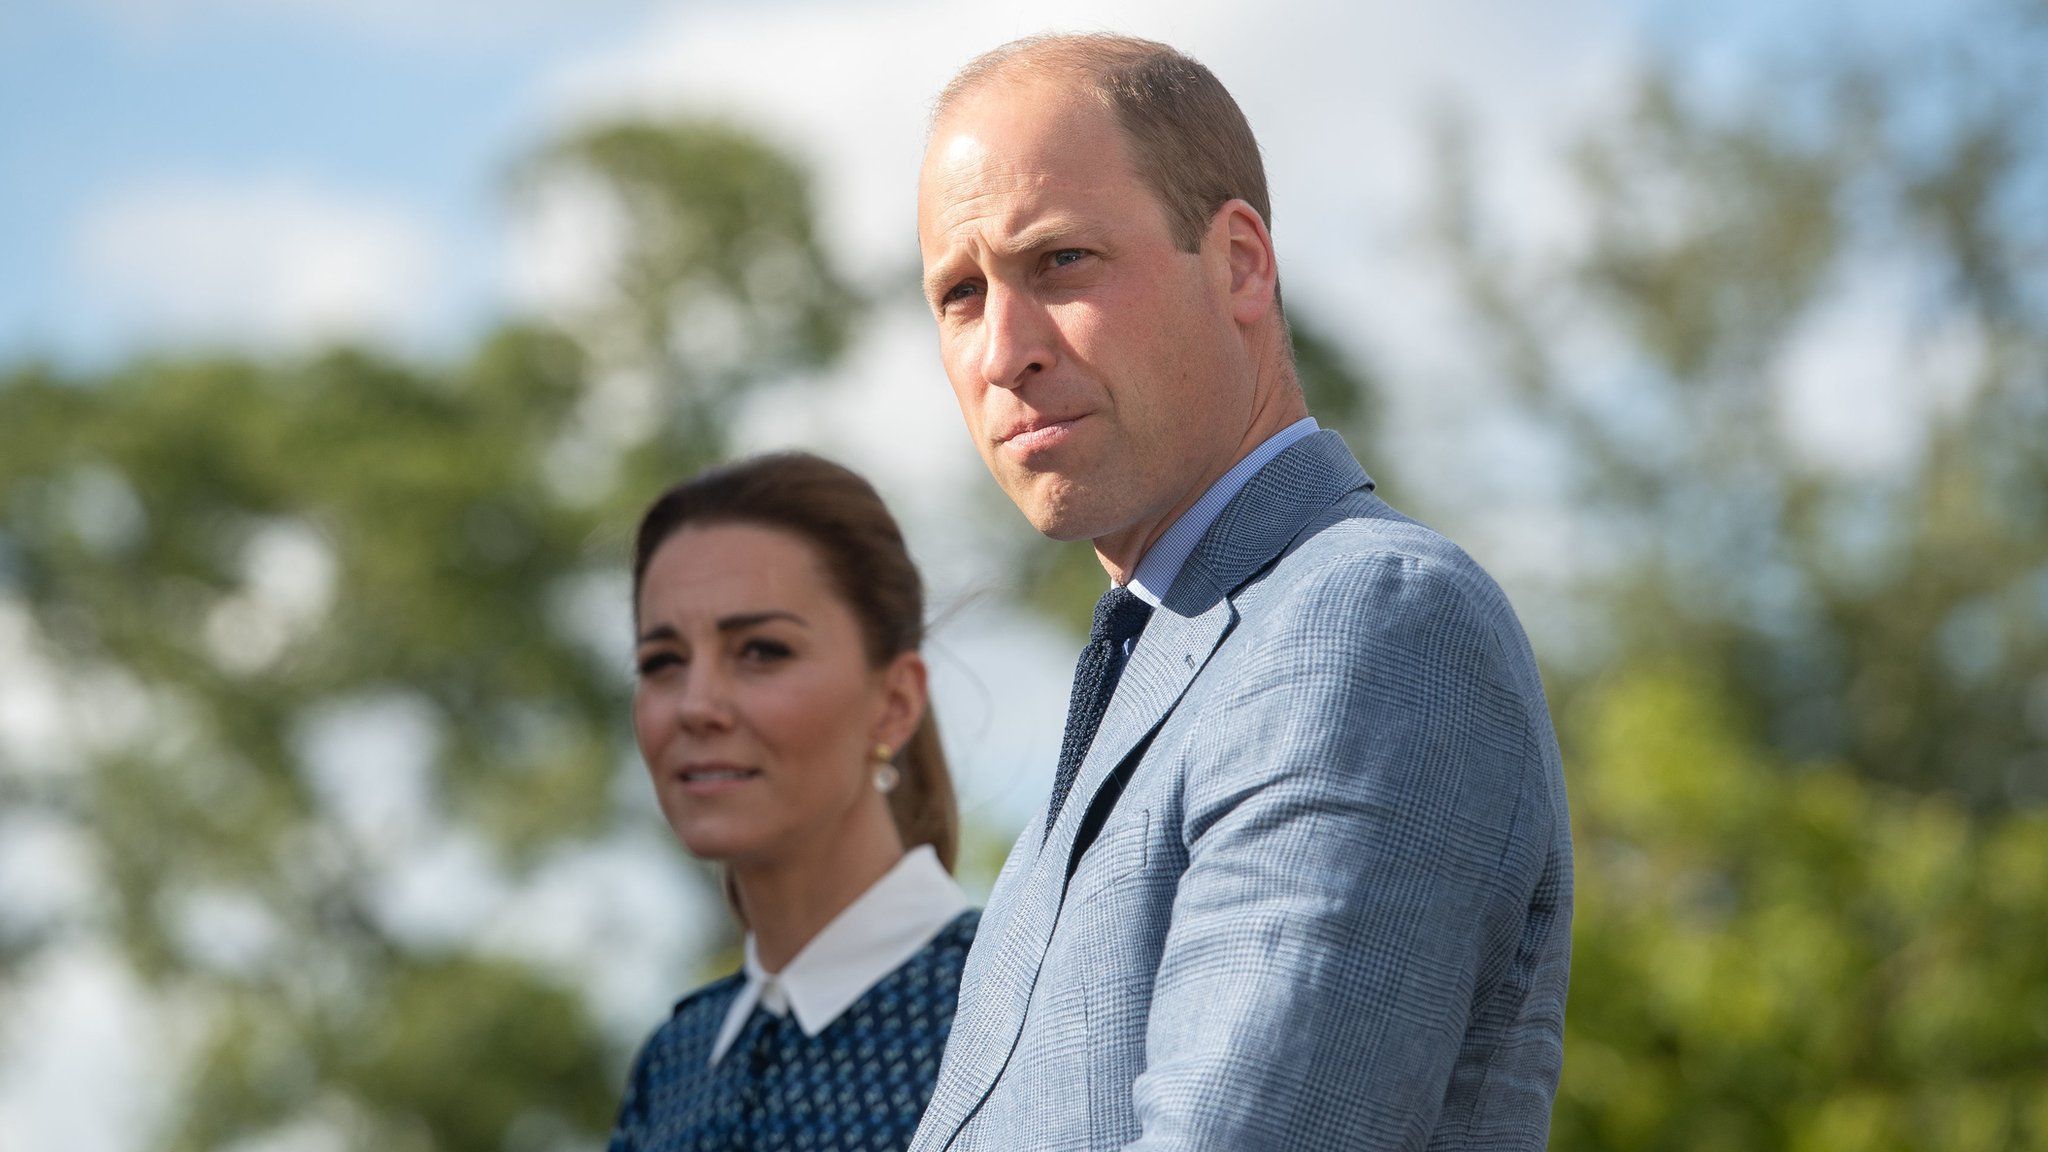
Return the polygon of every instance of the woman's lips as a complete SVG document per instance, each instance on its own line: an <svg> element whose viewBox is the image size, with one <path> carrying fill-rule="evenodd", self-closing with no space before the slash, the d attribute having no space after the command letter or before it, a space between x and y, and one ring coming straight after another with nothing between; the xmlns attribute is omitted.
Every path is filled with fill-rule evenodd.
<svg viewBox="0 0 2048 1152"><path fill-rule="evenodd" d="M719 765L690 765L678 770L673 777L686 794L693 796L714 796L742 788L762 775L758 769L723 764Z"/></svg>

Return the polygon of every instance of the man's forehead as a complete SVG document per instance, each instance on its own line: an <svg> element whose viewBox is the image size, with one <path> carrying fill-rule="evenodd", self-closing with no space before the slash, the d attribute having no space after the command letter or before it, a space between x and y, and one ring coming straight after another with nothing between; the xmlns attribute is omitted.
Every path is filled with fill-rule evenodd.
<svg viewBox="0 0 2048 1152"><path fill-rule="evenodd" d="M928 173L920 189L921 209L942 228L964 216L983 216L1000 209L1009 214L1028 211L1037 206L1116 191L1125 175L1106 165L1070 170L1022 162L1007 163L998 158L986 163L961 165Z"/></svg>
<svg viewBox="0 0 2048 1152"><path fill-rule="evenodd" d="M1122 135L1111 112L1100 101L1045 82L997 83L961 99L937 121L923 161L925 174L973 168L995 173L1033 169L1056 172L1069 168L1077 150L1084 150L1098 163L1122 154Z"/></svg>
<svg viewBox="0 0 2048 1152"><path fill-rule="evenodd" d="M983 217L999 207L1006 214L1025 213L1056 199L1119 194L1135 179L1114 124L1103 109L1031 107L1015 104L991 109L962 108L942 121L929 146L919 181L920 227L944 233L965 218Z"/></svg>

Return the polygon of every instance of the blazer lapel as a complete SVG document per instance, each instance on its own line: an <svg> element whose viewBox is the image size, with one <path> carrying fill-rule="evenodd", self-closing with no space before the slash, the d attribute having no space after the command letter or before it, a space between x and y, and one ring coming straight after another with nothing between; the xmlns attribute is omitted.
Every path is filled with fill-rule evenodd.
<svg viewBox="0 0 2048 1152"><path fill-rule="evenodd" d="M1055 876L1063 893L1068 861L1078 828L1096 792L1137 745L1161 725L1235 622L1236 615L1225 595L1212 589L1199 613L1187 616L1164 608L1155 611L1120 678L1094 740L1033 870Z"/></svg>
<svg viewBox="0 0 2048 1152"><path fill-rule="evenodd" d="M923 1129L950 1141L994 1085L1015 1047L1060 910L1077 824L1109 773L1151 732L1161 724L1235 621L1227 599L1218 593L1203 613L1190 618L1163 611L1155 612L1124 671L1074 787L1042 849L1036 819L1013 850L1018 875L1008 884L1002 918L995 924L985 918L962 983L963 996ZM988 947L986 968L975 963Z"/></svg>

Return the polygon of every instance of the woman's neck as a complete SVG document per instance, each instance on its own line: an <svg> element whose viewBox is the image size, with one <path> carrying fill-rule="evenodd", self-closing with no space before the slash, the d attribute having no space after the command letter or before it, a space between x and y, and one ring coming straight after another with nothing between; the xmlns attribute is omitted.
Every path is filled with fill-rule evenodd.
<svg viewBox="0 0 2048 1152"><path fill-rule="evenodd" d="M905 853L898 833L884 806L879 827L868 821L842 835L821 837L815 845L805 845L782 857L733 866L733 877L755 946L756 959L767 972L778 972L836 917L900 861Z"/></svg>

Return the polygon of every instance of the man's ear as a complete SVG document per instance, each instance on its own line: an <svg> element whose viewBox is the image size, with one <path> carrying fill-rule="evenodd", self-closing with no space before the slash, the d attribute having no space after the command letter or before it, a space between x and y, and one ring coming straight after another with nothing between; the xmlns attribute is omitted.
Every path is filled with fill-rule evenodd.
<svg viewBox="0 0 2048 1152"><path fill-rule="evenodd" d="M1203 242L1205 253L1211 254L1220 289L1227 292L1231 317L1242 326L1255 323L1272 314L1276 305L1277 261L1269 232L1256 209L1243 199L1233 199L1218 207Z"/></svg>
<svg viewBox="0 0 2048 1152"><path fill-rule="evenodd" d="M900 751L916 733L928 706L927 668L918 651L908 651L895 656L883 670L883 708L875 727L874 741Z"/></svg>

